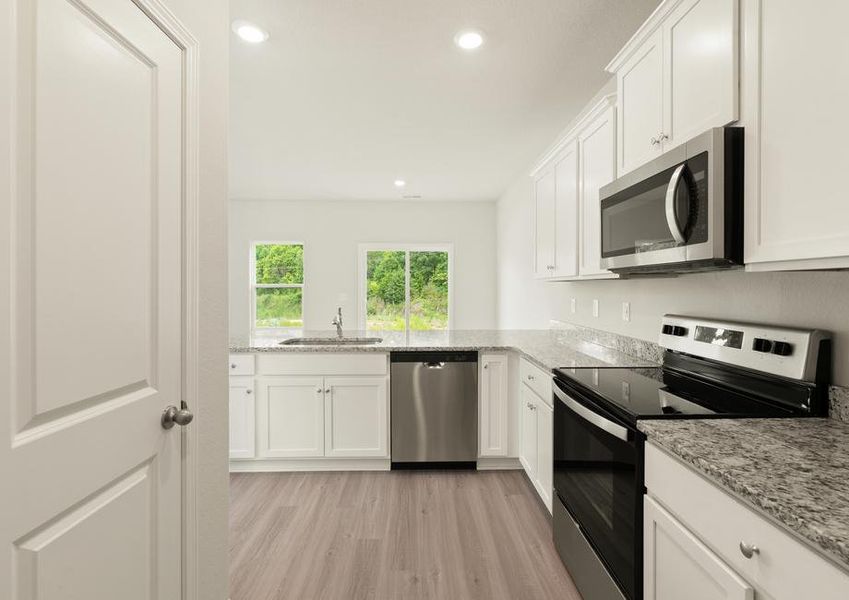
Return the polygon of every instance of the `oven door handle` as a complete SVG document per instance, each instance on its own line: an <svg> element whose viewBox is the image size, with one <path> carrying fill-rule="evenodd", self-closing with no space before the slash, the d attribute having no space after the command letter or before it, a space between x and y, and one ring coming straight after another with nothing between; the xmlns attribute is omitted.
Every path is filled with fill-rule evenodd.
<svg viewBox="0 0 849 600"><path fill-rule="evenodd" d="M675 206L675 196L677 189L681 182L686 167L686 163L682 163L675 169L668 185L665 200L665 210L667 223L674 240L680 244L685 244L686 240L683 233L678 225Z"/></svg>
<svg viewBox="0 0 849 600"><path fill-rule="evenodd" d="M567 395L555 385L553 387L555 395L573 412L593 425L603 430L621 440L627 442L629 441L628 436L629 430L621 425L617 424L589 409Z"/></svg>

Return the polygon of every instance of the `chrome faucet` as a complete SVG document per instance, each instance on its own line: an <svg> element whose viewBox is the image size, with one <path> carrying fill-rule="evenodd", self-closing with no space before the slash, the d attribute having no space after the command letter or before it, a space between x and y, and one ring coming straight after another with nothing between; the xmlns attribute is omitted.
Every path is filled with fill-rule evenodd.
<svg viewBox="0 0 849 600"><path fill-rule="evenodd" d="M337 336L341 339L343 336L343 332L342 327L343 325L342 310L341 306L337 308L337 313L331 322L331 324L336 326L337 332Z"/></svg>

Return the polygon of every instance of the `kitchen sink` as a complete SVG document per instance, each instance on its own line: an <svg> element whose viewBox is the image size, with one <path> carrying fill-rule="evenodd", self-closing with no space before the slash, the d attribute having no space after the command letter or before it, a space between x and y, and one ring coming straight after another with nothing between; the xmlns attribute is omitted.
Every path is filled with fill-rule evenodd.
<svg viewBox="0 0 849 600"><path fill-rule="evenodd" d="M345 337L341 338L333 337L302 337L288 339L280 342L280 345L309 346L328 346L351 345L370 345L377 344L383 341L383 338L377 337Z"/></svg>

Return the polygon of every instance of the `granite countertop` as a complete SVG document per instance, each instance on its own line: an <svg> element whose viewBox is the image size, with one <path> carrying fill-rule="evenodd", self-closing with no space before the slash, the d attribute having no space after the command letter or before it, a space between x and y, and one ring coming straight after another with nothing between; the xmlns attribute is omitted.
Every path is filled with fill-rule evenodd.
<svg viewBox="0 0 849 600"><path fill-rule="evenodd" d="M383 342L371 345L339 345L305 346L280 344L288 336L243 338L230 338L230 352L362 352L471 350L476 351L492 351L515 350L544 369L550 371L559 367L579 367L656 366L655 362L643 359L582 339L572 330L551 329L547 330L466 330L411 332L408 337L404 332L346 332L345 337L383 337ZM336 333L325 331L304 331L297 337L333 337Z"/></svg>
<svg viewBox="0 0 849 600"><path fill-rule="evenodd" d="M831 419L787 418L774 419L643 420L637 425L652 442L676 456L724 488L784 526L843 567L849 570L849 424Z"/></svg>

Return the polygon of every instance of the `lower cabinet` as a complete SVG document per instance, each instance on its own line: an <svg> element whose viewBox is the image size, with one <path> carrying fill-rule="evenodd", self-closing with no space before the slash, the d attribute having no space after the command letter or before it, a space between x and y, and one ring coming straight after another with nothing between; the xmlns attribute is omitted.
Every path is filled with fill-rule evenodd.
<svg viewBox="0 0 849 600"><path fill-rule="evenodd" d="M665 510L647 496L644 501L644 580L646 600L679 600L683 598L698 600L753 600L754 590L717 556Z"/></svg>
<svg viewBox="0 0 849 600"><path fill-rule="evenodd" d="M520 461L528 477L550 513L552 509L553 477L553 410L546 401L541 398L525 383L521 383L519 391L520 411Z"/></svg>
<svg viewBox="0 0 849 600"><path fill-rule="evenodd" d="M229 457L238 459L251 458L255 457L255 394L253 377L231 377L229 384Z"/></svg>
<svg viewBox="0 0 849 600"><path fill-rule="evenodd" d="M338 457L388 457L388 419L387 386L385 377L327 377L324 381L324 455Z"/></svg>
<svg viewBox="0 0 849 600"><path fill-rule="evenodd" d="M325 398L324 377L296 376L294 377L263 377L258 380L258 407L257 414L258 436L258 457L264 458L316 457L324 456L325 444Z"/></svg>
<svg viewBox="0 0 849 600"><path fill-rule="evenodd" d="M343 457L388 457L388 396L386 377L335 376L329 377L294 376L290 377L260 377L259 382L257 421L259 425L258 440L258 458Z"/></svg>
<svg viewBox="0 0 849 600"><path fill-rule="evenodd" d="M478 452L480 457L509 457L509 412L508 359L507 354L481 354L479 361L479 447Z"/></svg>

